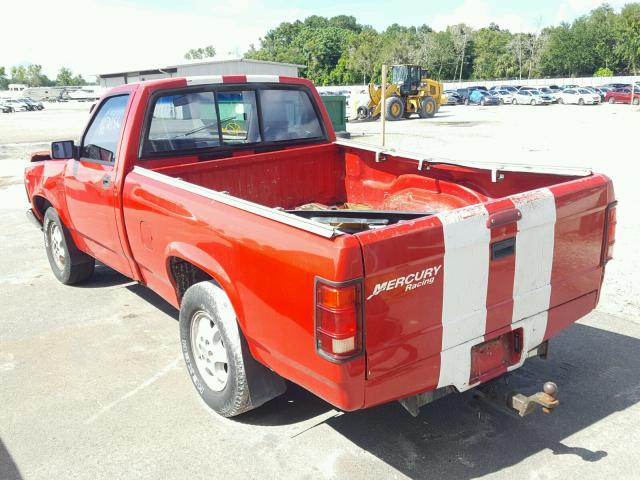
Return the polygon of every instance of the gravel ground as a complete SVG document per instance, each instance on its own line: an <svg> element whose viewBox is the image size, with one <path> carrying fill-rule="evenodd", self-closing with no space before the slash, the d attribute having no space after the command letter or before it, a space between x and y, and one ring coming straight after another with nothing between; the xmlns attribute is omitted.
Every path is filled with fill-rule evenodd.
<svg viewBox="0 0 640 480"><path fill-rule="evenodd" d="M4 249L0 264L0 479L227 478L391 479L395 478L490 479L637 479L637 460L632 452L640 450L640 297L637 284L640 250L631 246L640 232L640 197L633 185L639 173L636 133L640 114L625 106L571 107L444 107L436 119L388 123L388 144L434 156L459 159L590 166L613 177L619 201L616 259L608 267L605 290L598 309L552 341L550 359L530 361L510 378L535 386L550 378L560 384L562 407L551 416L535 415L521 420L475 398L472 392L450 397L426 407L415 420L396 403L354 413L343 413L293 384L285 395L237 420L225 420L209 412L199 400L187 376L178 346L177 312L157 296L107 268L99 267L93 280L81 287L66 287L56 282L49 270L40 234L24 217L26 202L21 177L29 151L45 148L50 140L76 138L87 120L88 104L49 105L45 111L0 115L0 243ZM355 140L377 143L378 123L349 124Z"/></svg>

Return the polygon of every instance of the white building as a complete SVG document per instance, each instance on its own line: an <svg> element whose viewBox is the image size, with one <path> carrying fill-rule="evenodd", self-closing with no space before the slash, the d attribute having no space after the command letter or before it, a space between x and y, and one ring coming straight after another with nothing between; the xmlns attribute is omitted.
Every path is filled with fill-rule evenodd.
<svg viewBox="0 0 640 480"><path fill-rule="evenodd" d="M303 65L248 59L235 59L231 60L205 60L176 65L172 65L160 68L144 69L133 71L96 74L98 84L102 87L109 88L128 83L164 78L174 77L239 74L244 75L277 75L297 77L300 69L307 68Z"/></svg>

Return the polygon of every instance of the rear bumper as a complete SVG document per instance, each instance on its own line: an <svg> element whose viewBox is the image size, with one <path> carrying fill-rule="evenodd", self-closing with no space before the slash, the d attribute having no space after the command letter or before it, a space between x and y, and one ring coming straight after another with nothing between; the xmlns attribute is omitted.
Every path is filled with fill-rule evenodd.
<svg viewBox="0 0 640 480"><path fill-rule="evenodd" d="M42 224L38 218L36 216L31 208L28 208L26 212L27 219L33 224L40 230L42 230Z"/></svg>
<svg viewBox="0 0 640 480"><path fill-rule="evenodd" d="M537 355L537 347L593 310L597 302L597 290L550 309L511 324L508 329L502 329L466 342L446 350L435 356L414 362L394 371L367 381L365 385L365 408L389 402L420 393L438 389L438 380L444 375L440 370L443 358L457 359L457 362L447 362L447 364L456 366L455 370L446 373L448 385L454 387L459 391L465 391L522 366L528 357ZM481 382L471 383L471 351L474 346L501 335L508 331L522 328L523 336L522 353L518 362L490 377L482 377Z"/></svg>

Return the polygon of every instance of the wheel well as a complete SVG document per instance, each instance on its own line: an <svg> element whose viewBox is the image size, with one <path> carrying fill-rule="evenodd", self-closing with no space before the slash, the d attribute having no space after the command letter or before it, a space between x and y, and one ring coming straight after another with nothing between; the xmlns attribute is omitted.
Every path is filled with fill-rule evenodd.
<svg viewBox="0 0 640 480"><path fill-rule="evenodd" d="M44 218L44 215L47 209L53 205L45 198L40 196L34 196L33 199L33 203L35 207L40 215L40 218Z"/></svg>
<svg viewBox="0 0 640 480"><path fill-rule="evenodd" d="M170 257L169 262L170 270L176 290L178 300L181 301L184 294L189 287L197 283L213 279L210 275L198 267L191 263L178 257Z"/></svg>

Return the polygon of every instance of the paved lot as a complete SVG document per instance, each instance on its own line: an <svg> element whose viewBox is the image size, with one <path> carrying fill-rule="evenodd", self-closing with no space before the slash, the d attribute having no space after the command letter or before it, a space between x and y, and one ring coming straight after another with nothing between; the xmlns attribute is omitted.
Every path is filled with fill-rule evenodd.
<svg viewBox="0 0 640 480"><path fill-rule="evenodd" d="M637 453L640 449L640 250L635 246L640 233L640 197L636 185L639 171L637 137L640 114L625 106L575 107L444 107L437 119L404 121L388 125L388 143L437 156L470 160L491 160L592 166L613 176L620 202L616 259L610 266L600 308L552 341L550 360L531 360L512 379L535 385L552 378L560 384L562 408L551 416L535 415L522 420L496 409L468 393L433 403L414 420L396 403L354 413L342 413L302 389L291 385L286 395L236 421L221 419L207 410L192 388L179 352L177 313L157 296L108 269L100 267L92 281L80 287L66 287L56 282L49 270L40 233L24 220L26 202L20 177L29 151L46 147L46 141L75 137L85 123L88 104L55 106L44 111L0 115L0 293L0 479L105 478L292 478L369 479L414 478L568 479L637 478ZM376 142L377 123L349 125L360 141Z"/></svg>

